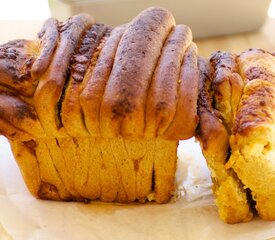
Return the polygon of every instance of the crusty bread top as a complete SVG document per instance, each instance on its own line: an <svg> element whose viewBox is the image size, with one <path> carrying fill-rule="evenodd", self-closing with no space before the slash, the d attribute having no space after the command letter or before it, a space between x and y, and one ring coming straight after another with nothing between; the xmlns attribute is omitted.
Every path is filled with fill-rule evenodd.
<svg viewBox="0 0 275 240"><path fill-rule="evenodd" d="M8 43L11 47L2 46L4 54L0 62L0 89L4 94L8 93L34 108L37 115L37 120L48 137L65 137L70 135L74 137L93 136L109 138L117 137L132 138L153 138L157 137L176 140L189 138L193 136L198 122L197 113L198 80L197 51L196 45L192 41L192 34L190 29L184 25L175 26L175 21L171 13L163 8L153 7L147 9L141 13L128 24L114 29L102 24L95 24L95 20L87 14L80 14L72 17L63 23L51 18L45 22L37 40L33 41L22 40ZM23 126L27 127L27 121L22 121ZM17 58L13 57L15 51ZM22 81L14 82L22 78Z"/></svg>
<svg viewBox="0 0 275 240"><path fill-rule="evenodd" d="M250 49L248 50L243 52L238 58L238 62L240 70L240 73L244 79L250 81L254 79L260 79L269 81L273 83L274 83L275 79L275 60L274 55L268 52L261 49Z"/></svg>
<svg viewBox="0 0 275 240"><path fill-rule="evenodd" d="M214 69L208 61L200 56L198 63L199 63L199 88L198 111L200 119L199 124L197 131L196 138L200 141L203 152L210 166L215 173L217 179L221 180L225 178L226 175L224 171L220 169L217 173L214 171L219 170L214 168L220 164L223 164L226 159L228 153L229 145L229 135L226 129L221 120L221 116L220 112L216 110L213 106L213 95L215 94L212 88Z"/></svg>
<svg viewBox="0 0 275 240"><path fill-rule="evenodd" d="M145 115L144 117L148 89L150 84L151 78L161 52L162 47L167 36L175 24L174 18L170 12L161 8L148 8L130 22L119 43L112 71L106 87L101 107L100 120L100 126L102 135L108 137L116 137L121 135L127 137L143 137L145 125Z"/></svg>
<svg viewBox="0 0 275 240"><path fill-rule="evenodd" d="M197 102L199 90L199 74L197 58L197 48L195 44L191 43L185 54L183 62L181 69L180 77L179 81L177 106L175 114L173 120L169 126L164 134L163 134L165 138L170 139L187 139L194 136L196 128L198 123L197 106Z"/></svg>

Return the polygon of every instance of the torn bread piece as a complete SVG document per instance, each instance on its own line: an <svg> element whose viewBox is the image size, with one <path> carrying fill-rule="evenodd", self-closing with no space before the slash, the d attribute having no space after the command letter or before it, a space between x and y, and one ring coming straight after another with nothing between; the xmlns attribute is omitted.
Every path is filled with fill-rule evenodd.
<svg viewBox="0 0 275 240"><path fill-rule="evenodd" d="M205 157L210 170L213 183L213 192L215 196L215 201L218 207L220 218L228 223L248 222L253 216L249 201L247 197L247 193L242 183L234 172L233 170L228 170L225 165L230 153L229 138L230 134L227 130L227 124L222 120L221 107L219 110L214 108L213 103L214 98L213 95L218 94L213 88L215 76L213 80L214 69L207 60L201 58L199 59L200 79L200 86L198 106L200 121L196 137L200 142L203 154ZM227 81L231 74L230 70L224 79ZM224 94L222 98L225 102L228 95ZM220 55L219 61L223 61ZM215 68L220 68L216 64ZM229 91L225 87L223 90Z"/></svg>
<svg viewBox="0 0 275 240"><path fill-rule="evenodd" d="M275 143L274 139L275 127L275 73L275 57L269 53L265 51L257 49L251 49L244 52L239 56L238 61L241 73L246 82L243 93L234 123L230 140L230 144L232 153L226 166L230 169L233 169L241 180L246 188L250 189L252 197L256 204L255 206L260 217L266 220L275 220L275 189L273 184L275 180L275 171L274 156Z"/></svg>
<svg viewBox="0 0 275 240"><path fill-rule="evenodd" d="M239 74L239 69L237 61L237 55L227 52L223 52L219 51L212 54L210 61L215 70L213 78L212 86L213 90L213 100L214 108L220 112L220 116L229 134L230 134L237 109L241 98L244 85L244 81Z"/></svg>

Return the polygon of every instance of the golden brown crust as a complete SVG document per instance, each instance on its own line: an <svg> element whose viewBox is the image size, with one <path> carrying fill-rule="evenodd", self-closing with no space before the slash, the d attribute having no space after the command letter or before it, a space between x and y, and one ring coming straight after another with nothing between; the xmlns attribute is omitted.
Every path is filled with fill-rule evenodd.
<svg viewBox="0 0 275 240"><path fill-rule="evenodd" d="M268 125L272 125L274 122L274 87L271 83L261 79L254 79L254 80L246 84L239 109L235 120L233 130L233 134L240 134L245 136L255 129L260 128L264 128Z"/></svg>
<svg viewBox="0 0 275 240"><path fill-rule="evenodd" d="M190 28L184 25L177 25L171 32L166 41L163 47L161 55L158 61L158 64L154 72L147 99L146 110L146 122L145 137L154 138L164 133L172 121L176 112L177 101L180 70L184 55L192 40L192 34Z"/></svg>
<svg viewBox="0 0 275 240"><path fill-rule="evenodd" d="M199 74L197 62L197 49L196 44L192 43L186 52L183 62L180 75L180 79L178 89L178 96L176 112L174 117L166 132L163 134L166 139L174 139L172 140L181 139L186 139L194 136L195 132L198 122L197 107L197 103L199 87Z"/></svg>
<svg viewBox="0 0 275 240"><path fill-rule="evenodd" d="M198 132L196 136L199 140L201 144L202 149L206 154L211 152L211 155L214 155L218 162L224 163L226 159L228 153L229 145L229 136L219 117L219 113L213 108L212 89L212 77L214 73L214 69L212 67L205 59L199 58L200 79L199 84L199 88L198 111L200 119L198 130ZM219 148L216 147L219 146Z"/></svg>
<svg viewBox="0 0 275 240"><path fill-rule="evenodd" d="M168 34L175 23L172 14L161 8L149 8L137 16L128 26L119 43L113 68L105 90L101 107L100 118L100 126L101 132L104 137L116 137L120 136L127 137L143 137L144 133L144 126L145 120L144 116L147 94L152 75L160 55L162 46Z"/></svg>
<svg viewBox="0 0 275 240"><path fill-rule="evenodd" d="M273 103L274 99L273 94L273 86L275 83L275 72L273 72L275 68L275 57L268 53L262 50L256 49L249 49L241 54L238 58L238 62L240 67L240 71L244 79L246 80L245 91L242 97L239 108L234 125L233 134L240 134L244 135L254 128L260 128L263 126L272 124L274 120L273 117L273 112L274 108Z"/></svg>

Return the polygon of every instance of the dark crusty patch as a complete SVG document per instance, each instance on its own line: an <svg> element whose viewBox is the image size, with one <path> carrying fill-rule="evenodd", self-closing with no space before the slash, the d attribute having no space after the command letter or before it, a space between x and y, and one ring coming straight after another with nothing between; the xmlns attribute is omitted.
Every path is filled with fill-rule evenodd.
<svg viewBox="0 0 275 240"><path fill-rule="evenodd" d="M23 143L27 148L27 149L32 155L36 156L36 150L35 150L37 146L37 144L34 140L30 140L30 141L23 142Z"/></svg>
<svg viewBox="0 0 275 240"><path fill-rule="evenodd" d="M88 68L91 59L102 38L107 30L109 29L106 25L102 24L95 24L88 30L86 32L76 51L76 52L73 56L71 62L71 74L74 81L78 82L82 82Z"/></svg>
<svg viewBox="0 0 275 240"><path fill-rule="evenodd" d="M130 98L125 97L125 98L117 102L117 103L114 107L113 105L112 111L113 115L112 116L113 119L120 118L120 117L125 118L127 113L132 113L134 111L135 107L135 105L128 99ZM132 95L129 91L128 94L128 95ZM122 89L122 91L124 90L126 89Z"/></svg>
<svg viewBox="0 0 275 240"><path fill-rule="evenodd" d="M35 60L35 57L28 53L26 49L29 44L31 44L30 41L24 40L14 40L16 41L11 41L5 44L0 46L0 84L5 86L13 90L22 95L30 96L34 93L36 85L35 81L31 77L31 73L30 75L32 65Z"/></svg>
<svg viewBox="0 0 275 240"><path fill-rule="evenodd" d="M59 197L58 189L52 184L45 182L41 182L40 189L39 187L38 193L38 197L42 199L49 200L61 200L60 195Z"/></svg>
<svg viewBox="0 0 275 240"><path fill-rule="evenodd" d="M33 107L29 105L23 104L19 104L16 106L16 110L17 114L16 115L18 119L30 118L34 120L38 119L37 118L36 113L34 107Z"/></svg>
<svg viewBox="0 0 275 240"><path fill-rule="evenodd" d="M249 81L256 79L261 79L269 81L274 81L275 77L275 74L266 68L262 66L260 67L252 66L245 71L245 75Z"/></svg>

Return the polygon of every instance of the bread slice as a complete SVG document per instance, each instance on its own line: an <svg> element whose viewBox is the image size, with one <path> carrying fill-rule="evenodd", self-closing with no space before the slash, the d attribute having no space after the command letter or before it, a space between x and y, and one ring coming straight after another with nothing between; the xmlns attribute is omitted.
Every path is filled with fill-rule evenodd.
<svg viewBox="0 0 275 240"><path fill-rule="evenodd" d="M178 89L178 98L176 111L173 120L163 135L167 139L187 139L194 136L196 127L198 122L197 110L197 106L196 106L198 98L197 98L199 90L198 88L199 76L197 57L197 48L195 44L191 43L185 54L181 70Z"/></svg>

